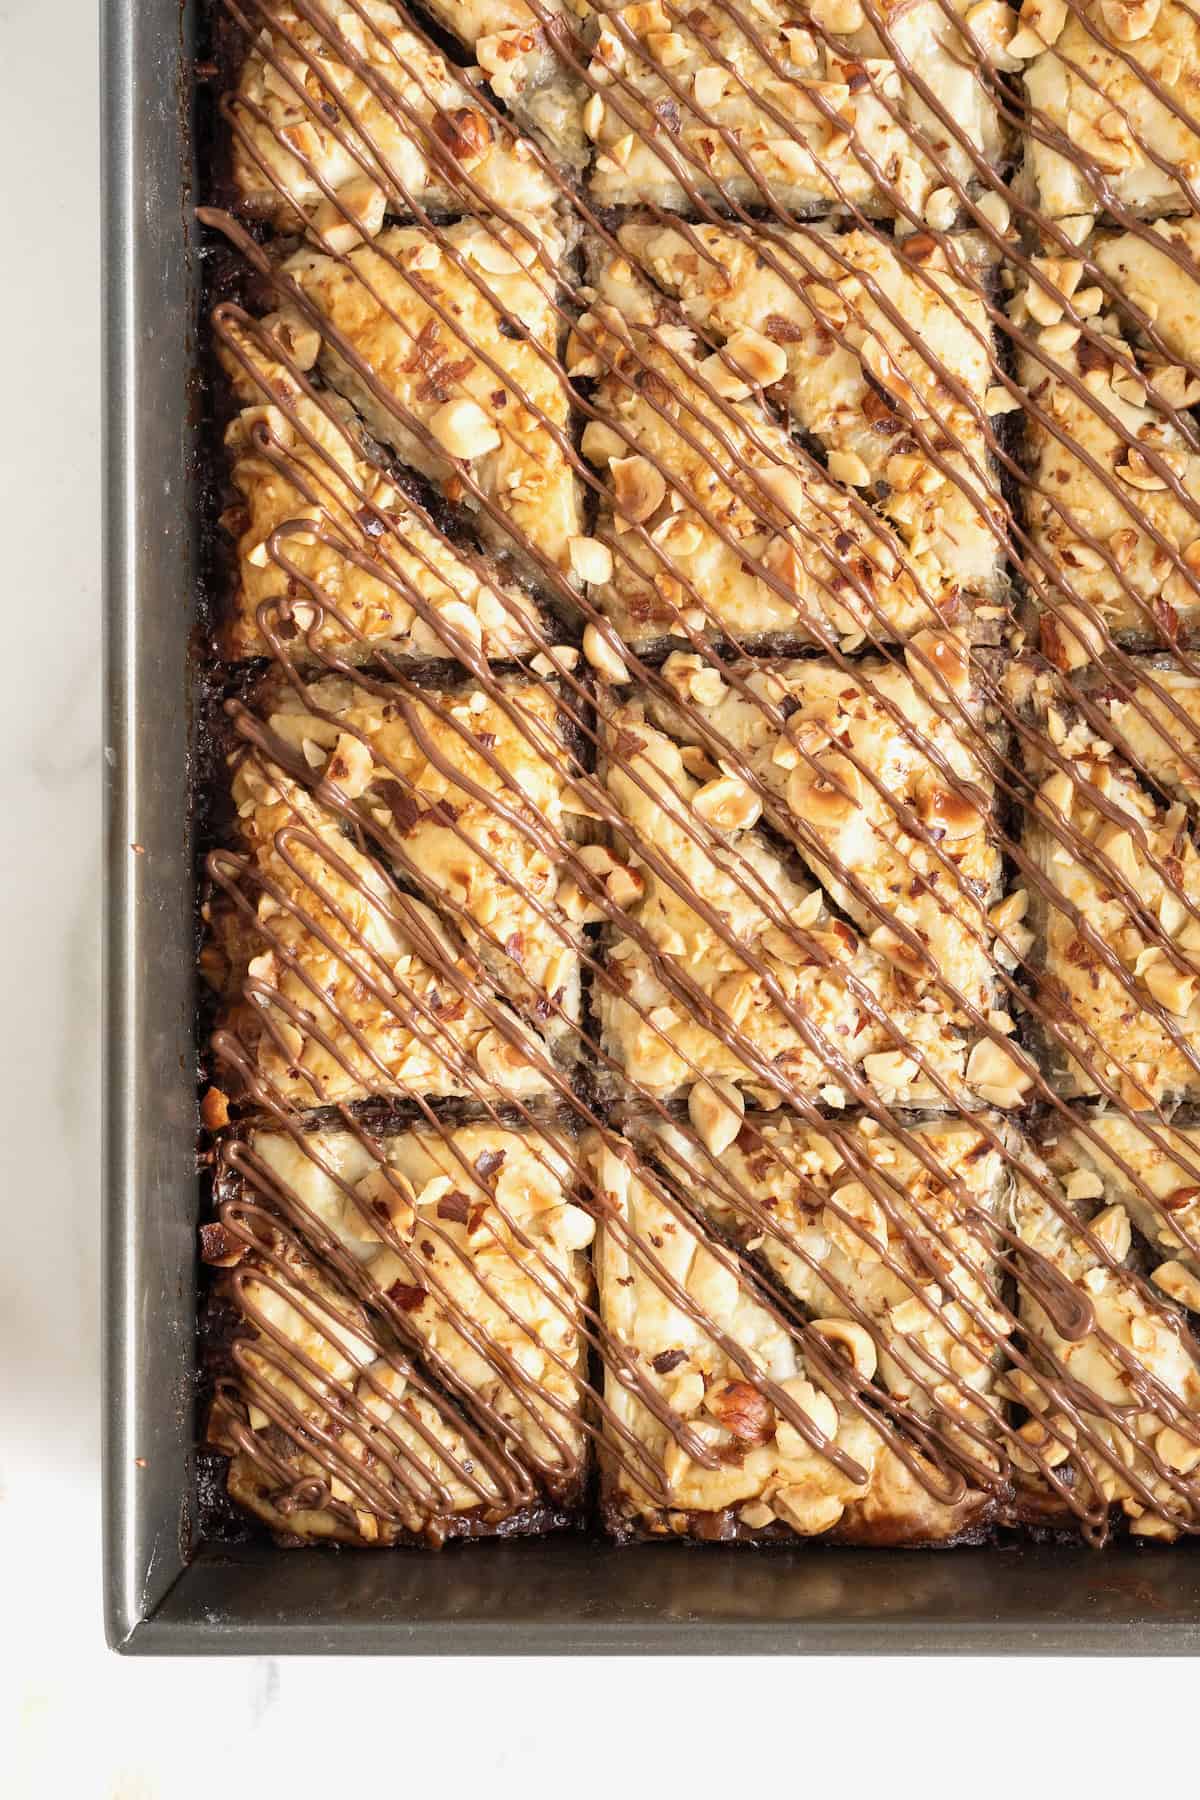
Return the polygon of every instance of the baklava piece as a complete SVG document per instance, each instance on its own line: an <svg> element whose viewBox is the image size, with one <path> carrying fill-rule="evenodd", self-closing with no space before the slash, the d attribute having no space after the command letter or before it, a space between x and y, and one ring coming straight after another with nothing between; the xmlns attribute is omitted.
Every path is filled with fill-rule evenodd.
<svg viewBox="0 0 1200 1800"><path fill-rule="evenodd" d="M242 708L237 722L246 742L233 758L234 848L211 854L213 936L205 967L222 997L222 1059L239 1072L256 1100L312 1106L371 1095L414 1097L526 1095L554 1086L552 1057L572 1055L578 999L577 932L555 901L559 879L552 822L563 810L563 774L552 689L512 683L491 698L477 690L440 696L404 686L329 680L307 687L304 701L282 680L265 697L263 718ZM526 1025L495 992L505 987L537 1027Z"/></svg>
<svg viewBox="0 0 1200 1800"><path fill-rule="evenodd" d="M563 1505L582 1500L588 1444L581 1415L587 1358L580 1309L588 1297L590 1269L584 1254L594 1232L593 1220L572 1199L571 1167L562 1147L541 1135L473 1124L376 1136L364 1130L256 1131L231 1148L230 1159L247 1193L280 1212L290 1227L388 1325L406 1352L494 1445L519 1459L544 1493Z"/></svg>
<svg viewBox="0 0 1200 1800"><path fill-rule="evenodd" d="M208 1423L208 1444L229 1456L227 1483L230 1498L290 1542L339 1541L361 1547L443 1542L450 1537L537 1531L563 1521L561 1511L539 1503L537 1484L507 1448L486 1436L430 1387L389 1332L271 1215L254 1206L226 1208L220 1221L202 1228L202 1253L221 1270L212 1296L222 1324L209 1339L217 1346L215 1396Z"/></svg>
<svg viewBox="0 0 1200 1800"><path fill-rule="evenodd" d="M1200 166L1200 124L1196 115L1200 88L1200 25L1192 8L1176 0L1025 0L1009 54L1024 62L1023 77L1032 112L1025 144L1025 178L1033 204L1052 217L1114 212L1146 215L1189 211Z"/></svg>
<svg viewBox="0 0 1200 1800"><path fill-rule="evenodd" d="M1019 1183L1015 1212L1020 1313L1026 1364L1006 1377L1013 1396L1029 1414L1018 1435L1023 1445L1018 1515L1038 1523L1078 1527L1100 1542L1122 1514L1134 1534L1170 1539L1200 1527L1200 1351L1180 1310L1170 1299L1172 1263L1162 1285L1141 1274L1124 1181L1111 1181L1106 1157L1098 1157L1083 1125L1057 1133L1046 1149L1048 1167Z"/></svg>
<svg viewBox="0 0 1200 1800"><path fill-rule="evenodd" d="M518 548L527 569L558 592L570 568L568 541L579 532L579 500L568 456L568 385L557 362L558 318L555 308L561 241L544 215L527 221L527 232L494 220L461 222L436 230L395 226L339 260L305 249L283 265L283 283L294 284L309 320L323 335L320 366L329 384L353 404L376 438L440 486L445 497L475 514L483 535L503 549Z"/></svg>
<svg viewBox="0 0 1200 1800"><path fill-rule="evenodd" d="M564 1056L580 1003L579 928L562 908L560 893L569 843L576 833L558 697L551 684L506 677L485 688L470 685L440 690L399 682L326 678L298 689L285 679L270 679L259 701L269 747L321 792L334 794L405 885L416 888L439 910L522 1011L537 1020L546 1042Z"/></svg>
<svg viewBox="0 0 1200 1800"><path fill-rule="evenodd" d="M480 101L445 57L414 31L391 5L374 0L361 8L341 6L313 15L278 2L265 9L268 20L247 52L230 110L235 187L247 210L285 230L308 229L331 254L343 251L381 230L385 214L416 215L427 209L470 213L496 205L521 212L552 206L559 191L539 163L532 146L514 135Z"/></svg>
<svg viewBox="0 0 1200 1800"><path fill-rule="evenodd" d="M894 242L861 229L838 234L827 224L758 232L703 225L638 223L621 227L621 246L681 307L690 324L725 353L726 367L712 366L713 385L728 392L763 387L785 404L797 429L819 446L829 471L880 511L905 545L909 565L948 623L978 597L995 597L1002 589L1004 539L996 492L985 428L994 382L990 328L980 289L989 278L979 243L965 236L942 243L927 233Z"/></svg>
<svg viewBox="0 0 1200 1800"><path fill-rule="evenodd" d="M590 595L624 640L646 649L665 637L730 636L740 641L837 639L856 647L865 639L891 639L945 623L939 603L958 602L958 583L927 588L897 534L850 483L841 484L771 416L755 388L785 372L783 349L765 340L770 359L752 379L732 381L728 362L679 320L678 308L641 278L627 258L598 253L591 261L594 302L568 343L568 370L575 379L595 381L580 448L604 479L598 522L585 569Z"/></svg>
<svg viewBox="0 0 1200 1800"><path fill-rule="evenodd" d="M589 146L582 125L582 109L587 90L573 65L587 59L576 38L591 9L586 0L537 0L529 6L522 0L427 0L428 11L471 52L493 90L517 119L538 133L561 159L579 171L588 160Z"/></svg>
<svg viewBox="0 0 1200 1800"><path fill-rule="evenodd" d="M724 773L695 743L682 743L653 721L654 703L638 697L604 707L600 774L615 827L609 893L620 900L610 911L606 971L593 993L605 1050L635 1089L658 1098L681 1097L696 1085L736 1109L746 1096L770 1108L798 1094L839 1108L857 1088L889 1104L1020 1106L1033 1080L1007 1041L1012 1021L994 1008L985 970L949 907L945 913L911 884L911 906L885 891L903 865L896 844L876 833L866 799L834 822L830 798L829 838L811 847L815 867L834 869L832 840L863 823L863 845L852 855L896 923L868 936L832 913L825 892L760 829L762 794L728 759ZM902 963L899 925L908 911L933 925L922 971ZM987 943L994 930L983 902L996 872L983 830L973 852L982 891L962 911L968 917L979 901L978 927ZM986 1021L974 1021L934 959L942 948L963 982L990 1004ZM831 781L848 759L840 752L821 780ZM846 889L846 871L837 863L837 892ZM824 798L820 786L811 797L815 816Z"/></svg>
<svg viewBox="0 0 1200 1800"><path fill-rule="evenodd" d="M832 902L909 984L910 995L923 1010L942 1011L966 1029L964 1004L977 1014L996 1010L998 995L991 909L1001 900L1002 866L996 832L987 706L956 639L929 634L909 648L913 673L873 658L855 663L853 675L820 658L718 665L686 653L669 656L661 673L676 702L652 701L654 721L710 758L712 778L761 802L766 823L793 844Z"/></svg>
<svg viewBox="0 0 1200 1800"><path fill-rule="evenodd" d="M1184 805L1157 797L1105 733L1093 707L1085 712L1049 672L1017 666L1009 677L1026 721L1022 747L1030 793L1024 812L1023 853L1028 862L1029 928L1033 931L1034 1012L1044 1039L1053 1079L1068 1096L1105 1095L1130 1112L1200 1096L1200 864Z"/></svg>
<svg viewBox="0 0 1200 1800"><path fill-rule="evenodd" d="M751 1276L737 1254L703 1229L647 1166L598 1143L590 1153L599 1222L595 1255L600 1310L607 1343L601 1497L607 1526L617 1536L679 1536L700 1539L766 1541L830 1535L843 1542L903 1544L944 1542L968 1529L978 1511L978 1496L963 1497L961 1479L941 1471L872 1413L867 1378L829 1337L793 1324Z"/></svg>
<svg viewBox="0 0 1200 1800"><path fill-rule="evenodd" d="M752 19L720 6L683 9L655 0L605 12L587 72L594 91L584 112L584 126L598 150L590 179L591 193L604 204L652 204L689 211L703 201L775 206L804 213L851 205L880 216L908 209L927 222L950 225L959 209L951 181L967 186L978 178L978 162L998 163L1003 149L995 105L950 8L931 0L880 5L882 31L877 35L857 0L820 0L804 18L782 0L761 0ZM935 101L929 107L902 75L904 61L919 70Z"/></svg>
<svg viewBox="0 0 1200 1800"><path fill-rule="evenodd" d="M279 312L257 322L229 307L219 308L214 321L237 399L244 403L226 431L231 481L240 499L222 515L222 524L235 541L236 576L221 639L223 652L233 660L269 653L272 636L285 640L292 659L310 662L335 655L355 662L380 654L418 659L454 657L463 645L493 659L512 658L542 641L537 607L500 561L457 548L399 488L347 403L334 393L313 388L308 377L321 340L298 313Z"/></svg>
<svg viewBox="0 0 1200 1800"><path fill-rule="evenodd" d="M1102 1184L1105 1199L1123 1206L1153 1257L1166 1259L1151 1271L1154 1284L1190 1310L1200 1313L1200 1145L1200 1133L1195 1124L1162 1125L1152 1120L1143 1125L1116 1113L1104 1112L1088 1116L1080 1128L1062 1139L1079 1171L1091 1171ZM1088 1182L1082 1172L1075 1177L1072 1198L1097 1198L1096 1181Z"/></svg>
<svg viewBox="0 0 1200 1800"><path fill-rule="evenodd" d="M735 1139L713 1155L687 1128L659 1126L652 1151L673 1194L693 1200L724 1237L752 1256L802 1306L813 1330L880 1391L876 1401L900 1430L914 1427L944 1466L958 1468L969 1490L954 1507L932 1501L925 1535L934 1536L937 1516L950 1534L992 1513L1005 1450L995 1386L1013 1321L1002 1302L997 1229L1006 1220L1011 1184L1004 1124L988 1117L989 1136L967 1120L909 1122L888 1133L868 1117L823 1130L782 1115L748 1117Z"/></svg>
<svg viewBox="0 0 1200 1800"><path fill-rule="evenodd" d="M1188 370L1200 347L1200 332L1192 333L1200 287L1171 260L1129 234L1096 234L1084 240L1078 254L1040 255L1010 314L1018 333L1018 373L1025 392L1025 427L1029 472L1024 504L1035 554L1026 556L1026 574L1041 609L1043 649L1061 667L1079 667L1105 652L1114 636L1169 642L1194 633L1200 612L1200 437L1188 409L1200 396L1200 382ZM1161 241L1187 235L1173 224ZM1150 343L1143 326L1152 324L1159 344ZM1102 280L1088 280L1088 262Z"/></svg>
<svg viewBox="0 0 1200 1800"><path fill-rule="evenodd" d="M1170 799L1183 801L1191 810L1200 805L1200 674L1164 653L1156 656L1123 658L1106 665L1091 665L1070 673L1061 683L1061 692L1090 721L1099 735L1111 742L1120 757Z"/></svg>

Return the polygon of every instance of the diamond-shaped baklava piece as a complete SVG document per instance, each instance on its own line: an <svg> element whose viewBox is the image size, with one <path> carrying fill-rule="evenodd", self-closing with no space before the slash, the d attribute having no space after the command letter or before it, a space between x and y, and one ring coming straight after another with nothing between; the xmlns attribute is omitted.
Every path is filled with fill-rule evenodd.
<svg viewBox="0 0 1200 1800"><path fill-rule="evenodd" d="M724 771L704 750L656 724L654 703L641 696L605 708L600 772L613 821L620 908L609 912L607 967L593 994L605 1050L635 1089L661 1097L685 1094L698 1083L732 1083L760 1104L772 1107L798 1093L841 1107L857 1085L891 1104L1019 1106L1033 1084L1023 1061L1007 1044L1012 1021L993 1007L987 966L959 924L970 917L988 945L996 930L986 905L997 864L976 808L978 893L959 892L946 876L947 909L914 878L908 903L887 891L905 865L898 845L876 831L869 803L846 803L839 771L850 764L842 751L813 779L812 811L827 803L829 835L808 844L812 862L841 894L850 875L833 846L861 826L862 844L845 847L874 903L857 902L876 925L869 935L832 913L828 895L760 827L764 793L727 758ZM960 994L949 978L953 970L970 993ZM939 943L948 967L938 968Z"/></svg>
<svg viewBox="0 0 1200 1800"><path fill-rule="evenodd" d="M539 165L532 147L485 109L451 63L382 0L360 7L334 6L327 12L298 11L284 0L265 9L267 21L246 54L231 109L234 179L239 194L252 210L288 230L309 223L315 237L331 250L342 250L379 231L386 214L410 215L427 208L461 213L484 210L493 204L530 212L554 204L558 189Z"/></svg>
<svg viewBox="0 0 1200 1800"><path fill-rule="evenodd" d="M1030 25L1012 41L1011 51L1027 60L1022 74L1038 128L1025 137L1025 176L1034 204L1051 217L1124 210L1141 215L1185 211L1191 206L1188 191L1200 173L1200 124L1195 107L1200 84L1200 24L1191 6L1175 0L1026 0L1020 19Z"/></svg>
<svg viewBox="0 0 1200 1800"><path fill-rule="evenodd" d="M1017 1499L1025 1515L1068 1525L1074 1516L1093 1537L1103 1537L1117 1507L1137 1534L1171 1538L1200 1524L1200 1351L1174 1298L1194 1306L1200 1297L1195 1277L1174 1259L1141 1274L1129 1207L1130 1190L1162 1167L1135 1128L1113 1133L1106 1120L1081 1117L1075 1128L1052 1128L1046 1151L1049 1167L1032 1169L1019 1185L1015 1214L1021 1323L1030 1366L1007 1377L1013 1393L1029 1415L1019 1434L1024 1445L1023 1480Z"/></svg>
<svg viewBox="0 0 1200 1800"><path fill-rule="evenodd" d="M233 1150L233 1160L249 1191L279 1210L307 1245L334 1260L358 1297L385 1320L407 1352L470 1418L485 1437L528 1466L542 1489L561 1502L581 1500L586 1470L586 1440L581 1411L586 1373L580 1305L587 1295L589 1272L584 1253L595 1229L587 1213L572 1201L571 1166L563 1145L541 1135L482 1124L426 1126L377 1135L367 1130L255 1131Z"/></svg>
<svg viewBox="0 0 1200 1800"><path fill-rule="evenodd" d="M850 486L899 533L912 569L948 623L960 604L999 593L1003 568L1003 530L998 516L988 519L997 502L985 430L993 373L990 326L980 290L989 277L979 244L966 236L940 241L925 233L894 242L862 229L837 233L827 224L754 231L706 225L633 223L620 228L621 246L682 308L684 315L725 357L707 364L713 383L728 394L766 388L786 406L797 428L820 447L830 473Z"/></svg>
<svg viewBox="0 0 1200 1800"><path fill-rule="evenodd" d="M231 481L240 498L221 518L236 544L236 581L223 632L223 649L234 659L267 653L272 634L283 638L293 659L310 661L333 653L357 662L380 652L411 658L444 658L457 653L461 642L499 660L527 650L540 639L537 608L501 562L452 543L423 509L403 494L344 399L312 386L306 375L319 349L319 336L297 313L280 312L258 322L225 307L216 318L225 363L242 406L226 432Z"/></svg>
<svg viewBox="0 0 1200 1800"><path fill-rule="evenodd" d="M771 638L808 640L832 636L856 646L866 637L885 640L943 624L942 602L958 613L959 583L925 586L898 536L849 483L842 485L777 422L744 381L726 391L730 370L626 258L597 253L590 268L596 299L570 339L567 368L575 378L592 380L591 416L580 441L584 456L601 472L604 485L596 531L605 565L590 577L592 597L626 641L645 647L664 637L730 636L740 641Z"/></svg>
<svg viewBox="0 0 1200 1800"><path fill-rule="evenodd" d="M474 513L483 534L505 549L517 548L531 572L557 590L570 571L568 540L579 532L579 502L567 444L568 386L556 358L558 335L556 300L559 240L546 216L529 216L524 229L492 219L463 221L444 228L394 227L339 260L305 249L284 264L283 283L294 283L323 339L320 366L330 384L352 402L376 438L441 487L446 498Z"/></svg>
<svg viewBox="0 0 1200 1800"><path fill-rule="evenodd" d="M930 0L880 6L878 33L857 0L822 0L803 18L783 0L759 0L752 22L719 5L682 10L656 0L640 0L604 14L587 73L597 88L584 112L584 126L599 150L590 177L591 192L605 204L653 204L692 211L704 200L778 206L803 213L843 204L886 215L907 206L920 217L951 223L958 208L951 181L968 185L1002 150L994 100L970 63L971 52L950 9ZM934 98L930 107L905 78L904 63L917 70Z"/></svg>
<svg viewBox="0 0 1200 1800"><path fill-rule="evenodd" d="M1144 783L1141 772L1127 760L1097 707L1045 672L1016 668L1010 678L1028 728L1021 737L1029 790L1023 816L1022 848L1029 863L1029 924L1036 934L1031 961L1037 975L1032 1008L1057 1081L1068 1095L1107 1095L1132 1112L1200 1094L1200 862L1183 802L1167 804Z"/></svg>
<svg viewBox="0 0 1200 1800"><path fill-rule="evenodd" d="M203 1255L222 1269L214 1295L225 1311L224 1352L216 1357L217 1390L208 1425L208 1443L230 1457L227 1479L230 1498L291 1540L332 1540L375 1546L542 1528L554 1521L527 1472L499 1442L493 1442L446 1402L416 1370L393 1336L288 1230L260 1208L234 1207L201 1231Z"/></svg>
<svg viewBox="0 0 1200 1800"><path fill-rule="evenodd" d="M478 688L435 694L397 682L325 680L296 691L277 677L260 696L261 715L242 709L237 720L246 744L234 759L235 850L213 852L209 866L217 886L208 970L225 997L224 1021L239 1042L244 1077L265 1087L255 1098L317 1105L368 1094L453 1096L533 1093L553 1084L550 1055L570 1056L579 1001L578 927L558 903L566 769L553 689L512 680L489 694ZM498 985L537 1026L534 1032L495 993Z"/></svg>
<svg viewBox="0 0 1200 1800"><path fill-rule="evenodd" d="M962 1492L962 1485L879 1422L862 1375L828 1338L788 1317L750 1276L739 1256L706 1231L648 1167L597 1143L590 1152L600 1224L595 1255L600 1307L607 1343L605 1396L611 1411L602 1445L602 1495L608 1528L620 1536L647 1534L717 1539L810 1537L830 1533L847 1542L904 1543L945 1541L968 1527L979 1510L979 1496Z"/></svg>
<svg viewBox="0 0 1200 1800"><path fill-rule="evenodd" d="M1077 249L1036 257L1009 315L1018 333L1018 374L1025 391L1025 436L1030 475L1024 503L1034 551L1024 555L1025 573L1041 609L1043 650L1061 668L1080 667L1109 649L1113 636L1170 641L1193 634L1200 611L1200 438L1188 409L1200 398L1200 381L1191 372L1200 343L1200 284L1168 251L1168 241L1187 265L1200 241L1188 224L1174 222L1144 242L1130 234L1092 233ZM1088 280L1088 261L1102 279Z"/></svg>

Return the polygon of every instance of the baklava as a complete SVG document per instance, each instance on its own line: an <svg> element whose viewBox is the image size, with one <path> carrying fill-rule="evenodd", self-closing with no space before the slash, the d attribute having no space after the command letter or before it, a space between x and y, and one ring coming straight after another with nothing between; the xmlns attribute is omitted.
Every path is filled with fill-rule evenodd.
<svg viewBox="0 0 1200 1800"><path fill-rule="evenodd" d="M203 718L204 1137L205 1415L234 1506L285 1541L388 1547L579 1528L615 1541L902 1546L1192 1537L1200 1523L1200 681L1200 163L1194 159L1194 18L1172 0L903 0L597 8L588 0L223 2L211 239L213 516Z"/></svg>

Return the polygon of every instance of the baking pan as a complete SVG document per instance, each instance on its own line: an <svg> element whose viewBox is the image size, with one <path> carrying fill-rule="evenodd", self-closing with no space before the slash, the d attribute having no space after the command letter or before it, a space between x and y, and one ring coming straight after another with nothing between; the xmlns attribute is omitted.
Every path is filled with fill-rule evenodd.
<svg viewBox="0 0 1200 1800"><path fill-rule="evenodd" d="M764 1553L664 1545L621 1550L579 1538L376 1554L196 1542L195 1400L196 1222L192 846L189 801L191 638L199 581L200 460L194 401L199 291L189 112L194 15L151 0L105 0L103 27L107 368L107 806L105 1256L105 1608L109 1644L129 1653L632 1652L1035 1652L1184 1654L1200 1652L1200 1557L1191 1550L1118 1545L1103 1554L1043 1545L938 1554L815 1549Z"/></svg>

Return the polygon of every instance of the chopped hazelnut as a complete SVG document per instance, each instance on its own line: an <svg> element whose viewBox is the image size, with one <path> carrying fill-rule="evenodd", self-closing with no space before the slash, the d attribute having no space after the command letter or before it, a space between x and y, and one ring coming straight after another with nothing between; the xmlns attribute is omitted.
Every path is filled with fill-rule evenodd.
<svg viewBox="0 0 1200 1800"><path fill-rule="evenodd" d="M1183 1262L1172 1260L1163 1263L1153 1271L1152 1280L1168 1296L1190 1310L1200 1312L1200 1280Z"/></svg>
<svg viewBox="0 0 1200 1800"><path fill-rule="evenodd" d="M968 1057L965 1074L968 1085L988 1104L1004 1108L1019 1105L1024 1095L1033 1086L1033 1078L1021 1065L1009 1049L989 1038L983 1038L975 1044Z"/></svg>
<svg viewBox="0 0 1200 1800"><path fill-rule="evenodd" d="M863 1380L872 1380L876 1372L878 1358L876 1345L869 1333L860 1325L844 1318L831 1317L812 1321L811 1329L832 1344L842 1358L848 1362Z"/></svg>
<svg viewBox="0 0 1200 1800"><path fill-rule="evenodd" d="M718 1156L733 1143L741 1128L745 1110L744 1097L736 1086L721 1079L699 1081L693 1086L688 1099L689 1117L706 1149L714 1156Z"/></svg>
<svg viewBox="0 0 1200 1800"><path fill-rule="evenodd" d="M572 569L580 580L597 585L608 582L611 578L613 570L612 554L607 545L597 539L585 536L572 536L567 543Z"/></svg>
<svg viewBox="0 0 1200 1800"><path fill-rule="evenodd" d="M871 480L871 474L862 458L853 452L831 451L828 458L828 471L833 480L852 486L861 487L869 485Z"/></svg>
<svg viewBox="0 0 1200 1800"><path fill-rule="evenodd" d="M762 807L760 798L740 778L733 776L722 776L707 783L696 792L692 803L694 811L708 823L721 830L739 830L751 828L761 816Z"/></svg>
<svg viewBox="0 0 1200 1800"><path fill-rule="evenodd" d="M386 197L379 185L365 177L348 182L339 189L336 198L323 200L312 216L311 232L324 250L333 255L345 255L367 239L375 237L383 226L386 209Z"/></svg>
<svg viewBox="0 0 1200 1800"><path fill-rule="evenodd" d="M774 1434L775 1412L767 1398L747 1381L734 1380L716 1384L705 1394L705 1407L733 1437L743 1444L756 1444L765 1442Z"/></svg>
<svg viewBox="0 0 1200 1800"><path fill-rule="evenodd" d="M1126 1210L1122 1205L1114 1204L1105 1208L1090 1221L1089 1230L1092 1236L1103 1245L1116 1262L1120 1262L1128 1255L1132 1240L1131 1226Z"/></svg>
<svg viewBox="0 0 1200 1800"><path fill-rule="evenodd" d="M1155 1448L1161 1460L1174 1470L1187 1474L1200 1465L1200 1443L1172 1427L1167 1427L1159 1432L1155 1440Z"/></svg>
<svg viewBox="0 0 1200 1800"><path fill-rule="evenodd" d="M665 497L666 483L662 473L643 456L635 454L627 457L613 459L610 463L616 509L627 519L636 523L643 521L656 511Z"/></svg>
<svg viewBox="0 0 1200 1800"><path fill-rule="evenodd" d="M627 682L631 678L629 669L609 627L601 627L590 621L584 630L582 644L585 658L602 680L616 684Z"/></svg>
<svg viewBox="0 0 1200 1800"><path fill-rule="evenodd" d="M430 420L431 433L450 457L471 460L498 449L502 441L499 433L476 402L465 396L444 403L435 410Z"/></svg>

